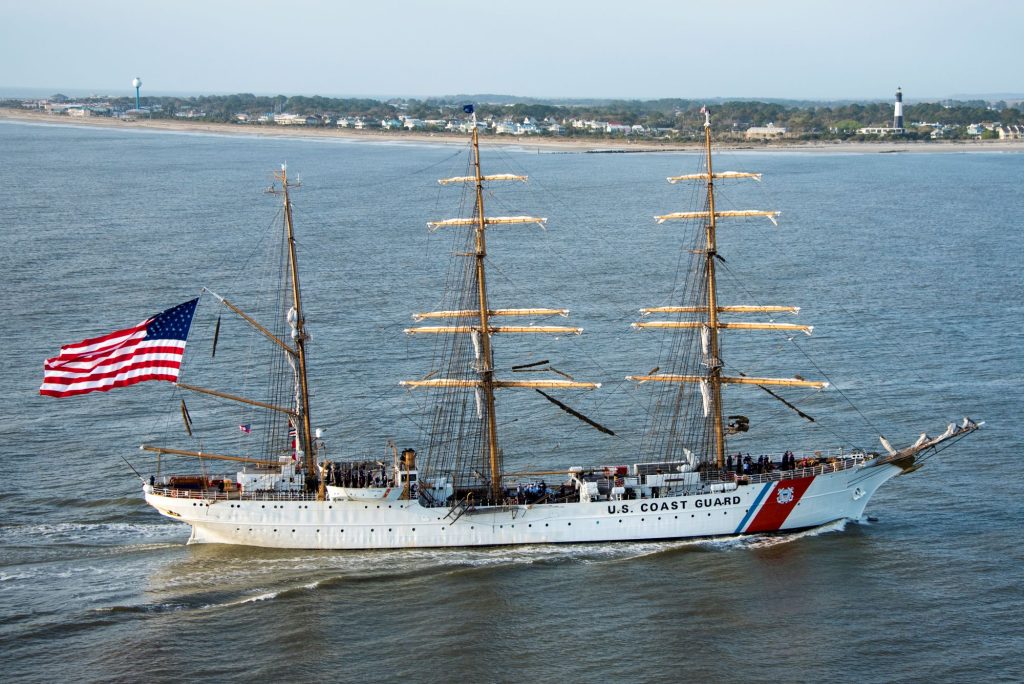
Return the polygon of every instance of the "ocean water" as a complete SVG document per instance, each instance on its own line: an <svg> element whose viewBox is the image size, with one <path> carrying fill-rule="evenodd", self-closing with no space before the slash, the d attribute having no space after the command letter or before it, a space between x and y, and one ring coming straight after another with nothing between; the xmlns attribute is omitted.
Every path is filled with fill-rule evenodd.
<svg viewBox="0 0 1024 684"><path fill-rule="evenodd" d="M460 191L438 187L434 179L465 173L466 147L205 136L0 123L4 303L0 462L0 664L6 681L336 680L493 681L1020 681L1024 646L1020 488L1015 481L1024 390L1023 155L992 153L854 154L731 151L717 158L716 170L762 170L763 183L722 185L721 207L780 209L780 226L741 221L722 227L723 286L736 302L801 305L800 321L817 326L810 338L727 337L727 360L766 356L769 371L829 378L835 389L798 398L814 425L757 396L728 392L751 418L752 431L734 444L741 450L854 445L876 448L879 433L900 445L968 414L987 427L878 492L864 519L792 535L676 542L372 553L296 551L185 545L189 530L148 510L126 459L145 474L154 468L139 442L183 440L173 388L161 382L60 401L38 396L42 362L63 344L123 327L194 296L204 286L244 303L256 302L260 260L279 216L277 200L262 193L281 161L304 180L294 199L311 346L314 417L334 454L380 453L387 440L419 447L423 403L396 383L429 372L431 344L403 335L412 314L438 305L451 246L445 235L427 233L425 221L457 215ZM621 377L655 367L661 338L630 331L638 307L665 304L682 257L671 225L656 226L651 215L688 208L691 190L665 184L665 176L695 171L695 154L545 154L527 147L484 149L485 171L529 173L532 182L488 196L491 213L546 215L547 229L519 226L491 231L491 283L502 306L567 306L585 335L500 349L499 365L546 359L575 377L603 381L604 389L570 402L618 433L607 438L530 396L508 397L499 404L507 463L523 467L635 461L650 402ZM205 301L196 320L189 361L206 365L215 308ZM241 440L232 414L229 435L213 432L211 440ZM241 378L215 366L212 375L229 383ZM225 348L248 344L225 331Z"/></svg>

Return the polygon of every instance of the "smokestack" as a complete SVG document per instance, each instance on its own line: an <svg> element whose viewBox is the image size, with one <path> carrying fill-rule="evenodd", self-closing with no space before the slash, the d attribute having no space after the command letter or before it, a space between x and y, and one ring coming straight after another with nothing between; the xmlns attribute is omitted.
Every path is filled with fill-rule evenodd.
<svg viewBox="0 0 1024 684"><path fill-rule="evenodd" d="M900 87L898 87L895 95L894 118L893 128L902 130L904 128L904 124L902 102L902 92Z"/></svg>

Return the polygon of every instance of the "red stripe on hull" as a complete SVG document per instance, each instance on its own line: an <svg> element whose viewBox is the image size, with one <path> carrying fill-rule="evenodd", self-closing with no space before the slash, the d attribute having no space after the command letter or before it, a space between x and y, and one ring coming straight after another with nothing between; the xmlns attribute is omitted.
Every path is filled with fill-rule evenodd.
<svg viewBox="0 0 1024 684"><path fill-rule="evenodd" d="M815 478L809 477L783 480L778 483L775 488L768 496L767 500L748 527L744 532L749 533L777 531L781 527Z"/></svg>

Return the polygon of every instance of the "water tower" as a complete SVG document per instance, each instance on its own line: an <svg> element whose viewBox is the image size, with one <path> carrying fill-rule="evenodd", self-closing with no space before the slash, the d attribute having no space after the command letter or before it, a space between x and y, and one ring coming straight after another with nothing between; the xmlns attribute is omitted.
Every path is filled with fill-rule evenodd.
<svg viewBox="0 0 1024 684"><path fill-rule="evenodd" d="M140 110L140 97L139 92L142 82L140 77L135 77L132 82L132 86L136 89L136 110Z"/></svg>

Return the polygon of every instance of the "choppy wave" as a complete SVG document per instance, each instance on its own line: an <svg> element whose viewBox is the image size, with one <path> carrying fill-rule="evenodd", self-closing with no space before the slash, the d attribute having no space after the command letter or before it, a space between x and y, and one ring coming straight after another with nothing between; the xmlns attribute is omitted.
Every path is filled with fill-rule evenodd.
<svg viewBox="0 0 1024 684"><path fill-rule="evenodd" d="M24 524L7 525L0 527L0 543L7 545L29 546L39 544L69 544L98 545L128 542L141 539L170 539L182 537L182 528L177 525L162 523L107 522L97 523L63 522L58 523Z"/></svg>
<svg viewBox="0 0 1024 684"><path fill-rule="evenodd" d="M812 538L827 534L844 531L851 522L866 522L866 517L858 521L852 521L848 519L842 519L817 527L799 531L786 533L779 533L757 534L725 538L717 538L704 540L703 544L710 548L722 550L735 550L764 549L792 543L805 539Z"/></svg>

